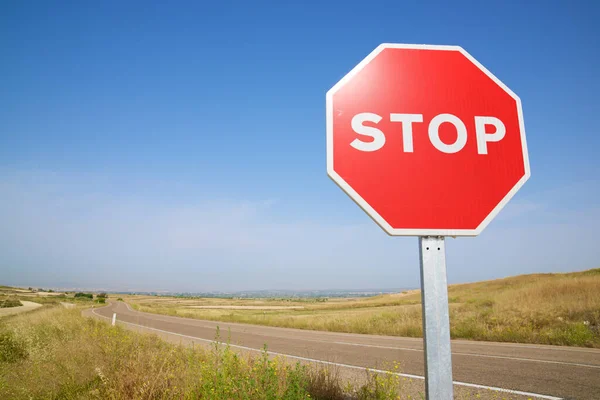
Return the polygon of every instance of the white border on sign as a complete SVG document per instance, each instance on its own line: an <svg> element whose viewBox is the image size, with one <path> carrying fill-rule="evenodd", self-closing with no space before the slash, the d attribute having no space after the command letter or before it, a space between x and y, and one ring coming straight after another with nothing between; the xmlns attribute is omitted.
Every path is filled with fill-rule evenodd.
<svg viewBox="0 0 600 400"><path fill-rule="evenodd" d="M326 97L327 153L327 172L329 177L379 225L384 231L393 236L478 236L530 177L530 169L521 101L517 95L466 51L461 46L435 45L396 44L384 43L380 45L365 58L327 92ZM333 164L333 94L356 75L381 52L386 48L431 50L446 51L457 51L461 53L505 91L516 100L520 128L525 174L480 224L477 228L472 230L464 229L395 229L386 221L343 179L334 171Z"/></svg>

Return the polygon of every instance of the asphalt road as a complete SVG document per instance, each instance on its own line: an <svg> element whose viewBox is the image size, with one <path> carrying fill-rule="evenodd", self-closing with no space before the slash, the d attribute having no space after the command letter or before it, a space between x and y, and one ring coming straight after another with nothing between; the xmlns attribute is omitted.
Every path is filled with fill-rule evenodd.
<svg viewBox="0 0 600 400"><path fill-rule="evenodd" d="M400 362L400 372L409 376L424 376L423 344L421 339L312 331L190 319L138 312L121 302L115 302L106 307L91 310L86 314L110 318L117 312L117 321L127 323L131 326L142 326L149 330L163 335L168 333L182 339L191 339L208 342L215 339L216 327L220 326L221 338L230 337L230 343L243 349L262 349L266 343L269 351L308 361L317 360L335 364L344 368L362 368L383 369L390 368L394 362ZM600 349L595 349L453 340L452 344L453 364L453 377L456 385L462 386L469 384L527 392L525 396L546 395L539 398L600 399Z"/></svg>

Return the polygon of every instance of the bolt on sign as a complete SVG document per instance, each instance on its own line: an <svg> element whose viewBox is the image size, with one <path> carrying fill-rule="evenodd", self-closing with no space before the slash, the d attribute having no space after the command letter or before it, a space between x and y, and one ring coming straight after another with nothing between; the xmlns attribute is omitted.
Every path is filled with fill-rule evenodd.
<svg viewBox="0 0 600 400"><path fill-rule="evenodd" d="M396 236L419 236L427 399L453 399L444 236L478 236L530 177L530 171L522 109L519 97L460 46L381 44L329 90L326 95L327 171L330 178L339 186L388 234Z"/></svg>

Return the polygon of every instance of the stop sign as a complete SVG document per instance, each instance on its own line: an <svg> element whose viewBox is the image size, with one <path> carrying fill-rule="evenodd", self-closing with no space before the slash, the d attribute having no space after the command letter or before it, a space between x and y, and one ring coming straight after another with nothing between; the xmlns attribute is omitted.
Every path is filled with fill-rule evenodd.
<svg viewBox="0 0 600 400"><path fill-rule="evenodd" d="M326 99L327 125L327 174L390 235L445 236L477 236L514 195L530 176L530 172L521 104L519 97L461 47L445 46L382 44L328 91Z"/></svg>

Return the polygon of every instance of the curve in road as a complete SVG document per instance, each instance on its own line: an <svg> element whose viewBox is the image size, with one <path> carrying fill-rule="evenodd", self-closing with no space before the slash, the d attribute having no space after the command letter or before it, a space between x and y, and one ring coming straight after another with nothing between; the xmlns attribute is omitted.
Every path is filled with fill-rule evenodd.
<svg viewBox="0 0 600 400"><path fill-rule="evenodd" d="M105 307L91 310L90 314L110 319L115 312L119 322L166 334L203 342L214 342L218 326L222 334L226 331L230 346L251 351L261 351L266 343L270 353L300 360L330 364L345 368L358 369L368 368L376 372L397 362L401 364L400 376L422 379L424 374L423 357L423 344L421 339L315 331L200 320L139 312L122 302L114 302ZM596 349L452 340L453 370L456 385L487 389L520 395L549 399L571 398L597 400L600 393L600 350Z"/></svg>

